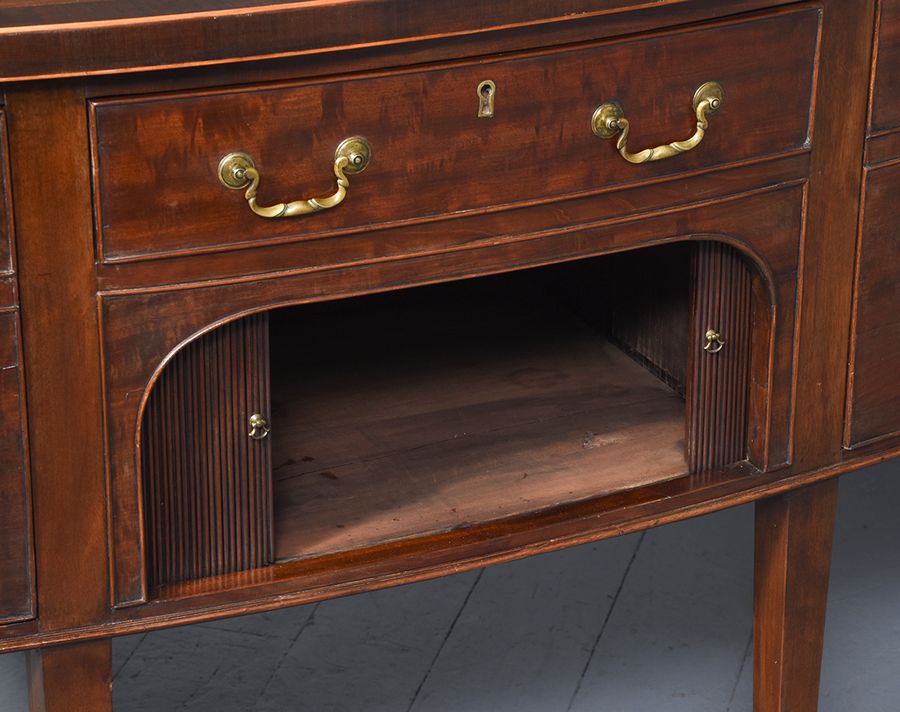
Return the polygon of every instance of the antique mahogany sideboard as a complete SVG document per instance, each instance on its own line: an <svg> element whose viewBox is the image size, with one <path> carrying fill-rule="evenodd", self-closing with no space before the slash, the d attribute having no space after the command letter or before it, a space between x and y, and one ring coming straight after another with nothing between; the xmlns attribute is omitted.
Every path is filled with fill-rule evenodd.
<svg viewBox="0 0 900 712"><path fill-rule="evenodd" d="M98 712L111 709L111 637L306 602L439 576L641 529L756 501L755 708L758 712L815 711L838 475L900 454L900 216L900 0L817 0L453 0L4 0L0 6L1 277L0 652L28 650L31 710Z"/></svg>

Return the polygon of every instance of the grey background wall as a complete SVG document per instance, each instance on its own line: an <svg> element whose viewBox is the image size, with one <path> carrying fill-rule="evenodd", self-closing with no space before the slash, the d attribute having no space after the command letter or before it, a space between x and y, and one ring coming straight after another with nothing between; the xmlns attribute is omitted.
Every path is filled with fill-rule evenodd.
<svg viewBox="0 0 900 712"><path fill-rule="evenodd" d="M746 506L634 535L433 581L287 610L119 639L114 646L116 712L185 710L219 712L508 712L751 712L752 507ZM846 476L842 481L828 612L821 712L898 712L900 702L900 464L891 463ZM0 656L0 712L25 712L24 659L17 654Z"/></svg>

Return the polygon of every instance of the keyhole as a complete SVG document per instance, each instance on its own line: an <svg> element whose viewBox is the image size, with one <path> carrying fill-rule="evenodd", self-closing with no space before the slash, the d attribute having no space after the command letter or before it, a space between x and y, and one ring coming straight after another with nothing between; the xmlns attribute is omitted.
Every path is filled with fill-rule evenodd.
<svg viewBox="0 0 900 712"><path fill-rule="evenodd" d="M479 103L477 116L481 118L489 118L493 116L494 112L494 102L496 91L496 86L494 82L490 80L484 80L478 86L477 91Z"/></svg>

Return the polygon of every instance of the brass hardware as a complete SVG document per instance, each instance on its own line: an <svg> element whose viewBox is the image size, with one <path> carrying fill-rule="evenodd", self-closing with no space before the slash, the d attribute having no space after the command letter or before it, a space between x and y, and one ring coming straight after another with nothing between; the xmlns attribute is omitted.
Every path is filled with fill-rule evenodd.
<svg viewBox="0 0 900 712"><path fill-rule="evenodd" d="M477 88L477 93L479 102L479 106L477 114L478 118L491 118L494 114L494 103L496 91L496 84L491 80L485 80L480 83Z"/></svg>
<svg viewBox="0 0 900 712"><path fill-rule="evenodd" d="M704 350L712 354L715 354L721 351L726 343L720 334L713 329L708 329L705 335L706 342L704 346Z"/></svg>
<svg viewBox="0 0 900 712"><path fill-rule="evenodd" d="M592 129L594 134L603 139L608 139L620 134L615 146L624 159L630 163L639 164L669 158L691 150L701 143L708 128L708 117L723 105L725 98L724 88L716 82L706 82L697 89L693 98L693 106L697 121L695 133L686 140L678 141L633 153L629 152L626 146L631 123L625 117L623 108L617 102L608 102L597 108L592 117Z"/></svg>
<svg viewBox="0 0 900 712"><path fill-rule="evenodd" d="M336 191L328 197L304 199L268 206L259 206L256 197L260 181L260 175L253 160L248 154L233 151L222 158L218 167L218 176L223 185L232 189L240 189L247 187L245 197L251 209L255 214L267 218L290 217L309 214L336 207L345 199L349 185L347 175L361 174L371 160L372 152L371 146L365 138L358 136L345 139L339 144L335 152L333 169L337 184Z"/></svg>
<svg viewBox="0 0 900 712"><path fill-rule="evenodd" d="M256 440L261 440L267 437L270 431L270 428L266 418L262 415L258 413L253 413L249 419L249 425L250 429L248 433L249 437Z"/></svg>

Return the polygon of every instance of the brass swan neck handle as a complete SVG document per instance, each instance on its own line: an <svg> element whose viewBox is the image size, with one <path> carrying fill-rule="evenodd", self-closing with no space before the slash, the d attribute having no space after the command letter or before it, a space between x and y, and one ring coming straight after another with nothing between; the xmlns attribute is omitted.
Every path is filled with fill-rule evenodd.
<svg viewBox="0 0 900 712"><path fill-rule="evenodd" d="M632 153L626 148L630 127L630 123L624 114L623 108L617 102L608 102L597 108L592 117L592 129L594 134L603 139L612 138L618 134L616 148L625 160L634 164L638 164L666 159L691 150L701 143L709 126L708 116L718 110L724 102L725 96L722 86L716 82L706 82L697 89L694 95L693 104L697 120L695 133L687 140L677 141Z"/></svg>
<svg viewBox="0 0 900 712"><path fill-rule="evenodd" d="M260 182L260 174L253 159L249 155L239 152L232 152L222 158L218 167L218 175L221 182L227 187L233 189L246 189L245 198L252 212L264 218L278 218L305 215L336 207L346 199L349 184L348 175L361 173L371 160L372 152L371 146L365 138L356 135L341 142L335 152L333 170L336 181L336 190L326 197L302 199L266 206L258 205L257 194Z"/></svg>

